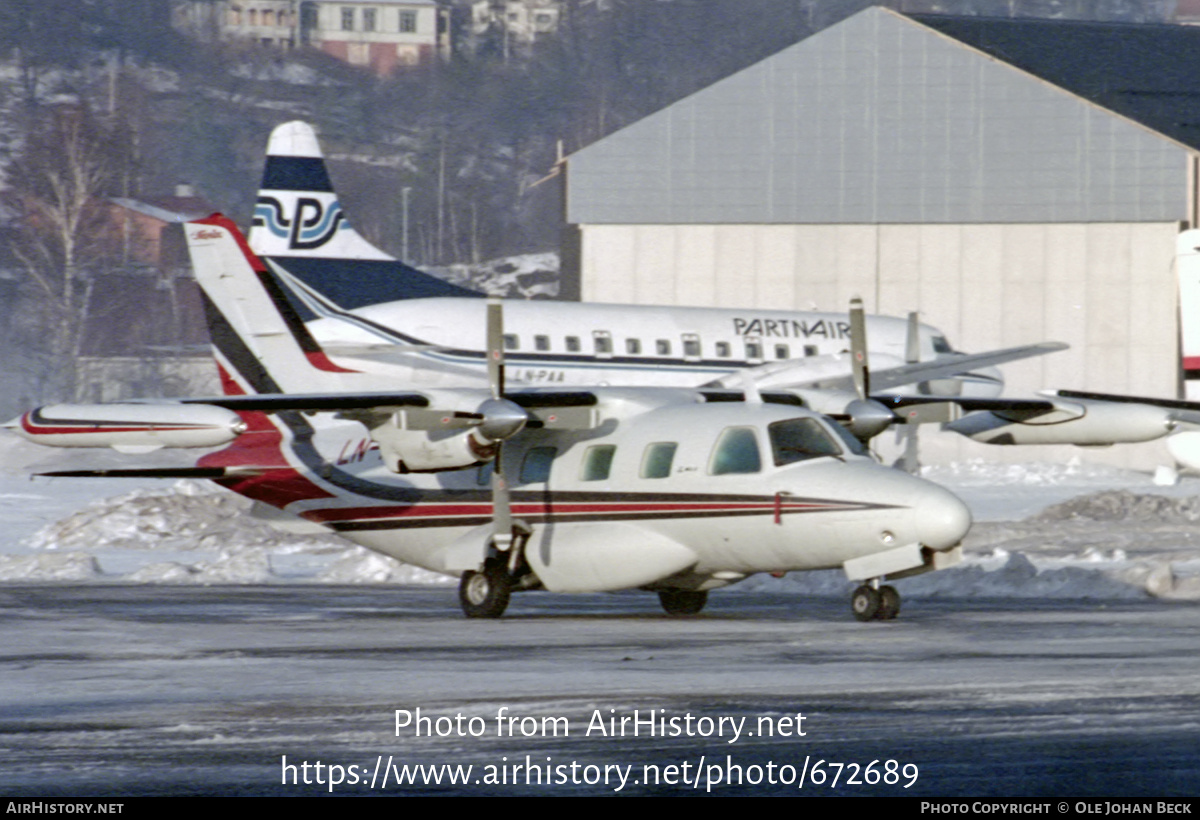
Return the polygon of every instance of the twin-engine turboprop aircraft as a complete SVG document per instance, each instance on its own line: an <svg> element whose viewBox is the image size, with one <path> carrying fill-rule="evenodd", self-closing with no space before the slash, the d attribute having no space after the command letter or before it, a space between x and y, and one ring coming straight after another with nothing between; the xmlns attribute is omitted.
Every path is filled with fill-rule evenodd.
<svg viewBox="0 0 1200 820"><path fill-rule="evenodd" d="M265 213L294 251L324 248L325 257L255 256L232 223L216 214L184 225L195 271L202 286L226 396L165 404L63 405L40 408L7 425L32 441L55 446L104 446L132 453L166 447L225 447L185 468L62 472L53 474L206 477L295 519L413 564L460 577L460 601L468 616L496 617L515 590L592 591L638 588L656 591L668 613L697 613L711 590L757 573L839 568L859 584L851 603L859 619L892 618L900 607L895 589L881 582L954 565L970 520L965 507L944 489L874 462L861 445L894 422L926 422L956 407L959 431L991 443L1105 443L1148 440L1200 416L1200 405L1061 392L1041 399L1009 400L968 395L981 384L978 368L1060 347L1043 345L966 357L940 350L931 330L912 321L865 319L859 304L845 316L790 318L836 326L834 349L796 358L786 344L769 363L757 336L784 319L762 315L738 326L736 312L664 308L617 332L617 315L632 309L547 303L508 303L527 325L505 334L500 309L465 293L404 300L404 309L418 304L416 335L409 335L391 303L357 306L345 300L394 276L397 266L351 231L330 198L277 198ZM506 386L506 358L528 363L525 338L543 363L569 363L594 380L574 387L575 378L523 379L515 390ZM291 179L328 179L313 138L304 155L271 158L293 165ZM869 331L904 338L882 351L895 365L871 372L867 365ZM705 315L732 324L732 337L704 330ZM448 325L466 329L461 344L435 334ZM666 346L658 359L646 354L651 338ZM917 384L915 395L875 392ZM638 386L645 372L658 373L654 386ZM352 286L330 299L342 279ZM309 308L325 318L303 321Z"/></svg>
<svg viewBox="0 0 1200 820"><path fill-rule="evenodd" d="M362 369L380 373L407 385L438 386L482 379L485 345L482 294L443 281L398 261L364 239L351 225L332 185L316 135L306 122L289 122L273 130L249 239L252 250L269 265L290 303L323 348ZM739 385L748 372L760 387L839 386L847 402L854 398L847 375L850 326L846 313L511 300L505 307L505 349L509 382L533 386L601 385L698 387L732 379ZM904 388L927 395L989 397L998 395L1004 386L996 364L1061 349L1059 344L1030 345L972 357L956 353L938 329L890 316L869 316L866 321L878 392ZM881 369L957 359L959 367L943 379L884 376Z"/></svg>
<svg viewBox="0 0 1200 820"><path fill-rule="evenodd" d="M468 617L498 617L514 591L654 590L668 613L698 613L711 590L757 573L839 568L860 585L852 597L854 614L862 620L895 618L900 596L884 581L956 564L971 517L958 498L928 481L879 465L845 427L810 409L793 393L760 393L750 379L745 390L685 388L508 389L505 380L502 316L498 302L487 311L488 387L388 391L377 377L326 355L280 293L267 267L251 253L230 221L215 215L184 225L197 277L203 289L226 396L167 404L61 405L34 410L10 425L29 440L60 446L109 446L134 451L166 446L228 446L200 458L193 468L59 472L51 475L205 476L298 519L405 562L461 577L460 600ZM861 310L852 316L861 397L845 423L863 439L887 424L892 412L869 399Z"/></svg>

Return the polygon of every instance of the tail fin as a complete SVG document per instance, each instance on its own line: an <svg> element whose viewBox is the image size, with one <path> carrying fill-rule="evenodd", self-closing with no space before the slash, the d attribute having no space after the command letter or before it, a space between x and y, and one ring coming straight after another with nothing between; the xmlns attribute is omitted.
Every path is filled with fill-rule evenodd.
<svg viewBox="0 0 1200 820"><path fill-rule="evenodd" d="M253 254L237 227L223 215L216 214L184 225L195 276L204 293L211 335L221 369L226 393L324 392L365 388L365 376L339 366L330 361L286 299L279 284L263 262Z"/></svg>
<svg viewBox="0 0 1200 820"><path fill-rule="evenodd" d="M1177 238L1176 255L1176 272L1178 284L1181 382L1181 397L1192 401L1200 400L1200 230L1193 229L1180 233Z"/></svg>
<svg viewBox="0 0 1200 820"><path fill-rule="evenodd" d="M412 268L371 244L352 227L334 191L315 132L306 122L294 121L276 127L270 137L262 185L257 200L249 242L253 251L344 309L352 309L376 303L436 296L477 296L481 294L451 284Z"/></svg>

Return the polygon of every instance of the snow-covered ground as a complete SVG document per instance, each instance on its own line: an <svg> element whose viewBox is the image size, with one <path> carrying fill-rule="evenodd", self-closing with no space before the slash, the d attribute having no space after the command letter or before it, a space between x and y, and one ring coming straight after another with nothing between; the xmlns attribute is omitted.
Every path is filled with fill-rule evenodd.
<svg viewBox="0 0 1200 820"><path fill-rule="evenodd" d="M46 581L168 583L449 583L449 579L390 561L332 536L286 534L251 516L249 502L205 482L104 479L28 479L30 468L62 467L74 454L52 454L7 435L0 438L0 511L7 525L0 539L0 581ZM965 545L968 560L959 568L904 581L901 590L906 596L1131 599L1148 597L1200 600L1200 479L1185 477L1172 483L1161 476L1081 463L1012 465L977 462L925 469L926 477L952 489L970 505L977 521ZM735 588L841 595L847 583L839 572L795 574L784 579L755 578Z"/></svg>

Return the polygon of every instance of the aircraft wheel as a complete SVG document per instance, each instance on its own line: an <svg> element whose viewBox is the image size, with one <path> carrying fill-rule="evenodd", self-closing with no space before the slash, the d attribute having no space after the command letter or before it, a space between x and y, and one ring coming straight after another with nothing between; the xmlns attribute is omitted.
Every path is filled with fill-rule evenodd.
<svg viewBox="0 0 1200 820"><path fill-rule="evenodd" d="M880 601L880 605L875 617L878 620L890 620L895 618L898 614L901 602L900 595L894 587L889 585L880 587L879 591Z"/></svg>
<svg viewBox="0 0 1200 820"><path fill-rule="evenodd" d="M853 593L851 603L854 616L861 621L868 621L876 619L881 607L881 596L880 591L865 584L858 587Z"/></svg>
<svg viewBox="0 0 1200 820"><path fill-rule="evenodd" d="M696 615L701 612L707 601L707 591L696 591L676 589L664 589L658 591L661 606L669 615L684 616Z"/></svg>
<svg viewBox="0 0 1200 820"><path fill-rule="evenodd" d="M459 589L459 600L464 613L468 618L498 618L504 613L510 600L511 592L511 585L505 566L488 563L481 571L467 571L462 574Z"/></svg>

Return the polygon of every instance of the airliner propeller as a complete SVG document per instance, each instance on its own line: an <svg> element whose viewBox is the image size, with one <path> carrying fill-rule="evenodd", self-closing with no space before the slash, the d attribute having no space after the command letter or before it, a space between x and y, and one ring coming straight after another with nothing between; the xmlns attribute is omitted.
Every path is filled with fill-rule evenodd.
<svg viewBox="0 0 1200 820"><path fill-rule="evenodd" d="M481 404L477 411L480 417L478 433L495 443L496 449L491 480L493 511L493 544L498 551L505 552L511 547L513 540L513 526L509 488L503 472L502 446L504 441L513 437L525 427L529 420L528 412L504 396L505 379L503 309L499 299L489 299L486 322L487 344L487 375L492 396Z"/></svg>
<svg viewBox="0 0 1200 820"><path fill-rule="evenodd" d="M915 475L919 470L919 424L914 416L911 421L897 428L897 441L903 443L903 452L895 466ZM906 364L915 364L920 361L919 338L919 313L910 311L908 319L905 354Z"/></svg>
<svg viewBox="0 0 1200 820"><path fill-rule="evenodd" d="M867 349L865 316L861 298L856 296L851 300L850 315L851 366L856 398L847 404L844 411L847 429L864 443L880 433L896 420L895 412L870 397L870 373Z"/></svg>

